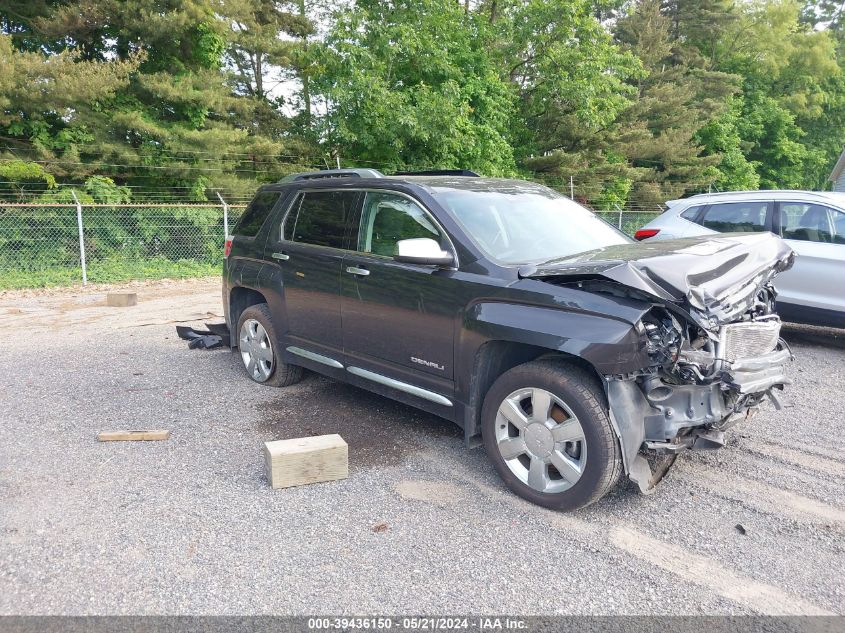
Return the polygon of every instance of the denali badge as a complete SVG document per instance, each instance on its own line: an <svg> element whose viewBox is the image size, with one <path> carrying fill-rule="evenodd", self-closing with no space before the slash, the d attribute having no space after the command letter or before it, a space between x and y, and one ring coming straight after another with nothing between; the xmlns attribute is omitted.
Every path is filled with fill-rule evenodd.
<svg viewBox="0 0 845 633"><path fill-rule="evenodd" d="M444 371L445 367L435 362L424 360L413 356L409 359L414 363L434 368L440 371Z"/></svg>

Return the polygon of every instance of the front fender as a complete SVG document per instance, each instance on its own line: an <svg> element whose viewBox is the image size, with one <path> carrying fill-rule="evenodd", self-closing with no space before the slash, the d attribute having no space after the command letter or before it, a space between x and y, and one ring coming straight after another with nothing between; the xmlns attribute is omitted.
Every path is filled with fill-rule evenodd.
<svg viewBox="0 0 845 633"><path fill-rule="evenodd" d="M636 329L636 322L590 313L548 307L498 302L483 302L471 306L464 318L464 329L476 343L480 341L501 340L535 346L572 355L585 360L601 374L617 374L631 372L647 366L649 361L642 338ZM645 304L639 318L648 311L649 306Z"/></svg>
<svg viewBox="0 0 845 633"><path fill-rule="evenodd" d="M633 309L631 302L626 302L625 317L614 317L589 311L525 304L485 301L470 306L465 313L458 356L466 365L458 375L471 376L470 382L458 387L466 406L464 424L465 438L468 445L476 444L481 405L487 389L501 370L535 358L537 349L564 353L584 360L601 375L603 387L607 390L607 377L641 369L649 364L648 354L635 324L650 310L651 304L642 303L641 308ZM642 425L620 425L611 414L611 420L622 447L626 474L634 466L630 453L636 453L642 440ZM527 347L524 354L510 352L510 361L502 363L496 354L480 354L481 348L490 342L494 351L500 349L501 343Z"/></svg>

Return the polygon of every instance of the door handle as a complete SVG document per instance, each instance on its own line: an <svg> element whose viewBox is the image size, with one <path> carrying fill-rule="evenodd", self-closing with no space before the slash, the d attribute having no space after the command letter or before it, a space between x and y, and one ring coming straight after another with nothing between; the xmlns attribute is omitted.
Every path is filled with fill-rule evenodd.
<svg viewBox="0 0 845 633"><path fill-rule="evenodd" d="M270 255L275 259L283 261L286 261L290 259L289 255L286 254L281 252L274 252Z"/></svg>
<svg viewBox="0 0 845 633"><path fill-rule="evenodd" d="M364 268L357 267L353 266L346 267L346 272L354 275L361 276L368 276L370 273L370 271Z"/></svg>

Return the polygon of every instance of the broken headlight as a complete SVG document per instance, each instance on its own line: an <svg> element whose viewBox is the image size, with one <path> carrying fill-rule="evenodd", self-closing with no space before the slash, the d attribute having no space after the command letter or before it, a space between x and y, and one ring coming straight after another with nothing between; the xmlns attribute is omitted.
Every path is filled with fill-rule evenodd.
<svg viewBox="0 0 845 633"><path fill-rule="evenodd" d="M682 340L681 329L675 318L664 309L654 309L644 316L639 326L640 332L645 336L647 353L657 366L664 366L672 364L676 361Z"/></svg>

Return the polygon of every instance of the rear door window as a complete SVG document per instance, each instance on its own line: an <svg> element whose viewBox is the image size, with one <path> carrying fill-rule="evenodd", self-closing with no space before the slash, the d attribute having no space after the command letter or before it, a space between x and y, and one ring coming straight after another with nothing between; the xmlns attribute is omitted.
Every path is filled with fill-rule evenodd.
<svg viewBox="0 0 845 633"><path fill-rule="evenodd" d="M780 203L779 225L780 235L786 239L824 243L834 243L845 244L845 213L822 205L808 203L790 202Z"/></svg>
<svg viewBox="0 0 845 633"><path fill-rule="evenodd" d="M257 194L246 208L235 228L233 234L248 237L255 237L259 231L278 200L281 194L280 192L266 191Z"/></svg>
<svg viewBox="0 0 845 633"><path fill-rule="evenodd" d="M295 213L288 218L286 226L286 237L291 241L334 248L344 248L344 239L347 223L353 212L358 195L356 191L316 191L314 192L303 192L293 206Z"/></svg>
<svg viewBox="0 0 845 633"><path fill-rule="evenodd" d="M699 223L706 228L720 232L761 232L765 230L768 203L764 201L750 201L744 202L714 204L709 207Z"/></svg>

